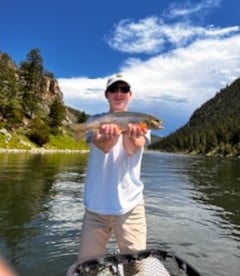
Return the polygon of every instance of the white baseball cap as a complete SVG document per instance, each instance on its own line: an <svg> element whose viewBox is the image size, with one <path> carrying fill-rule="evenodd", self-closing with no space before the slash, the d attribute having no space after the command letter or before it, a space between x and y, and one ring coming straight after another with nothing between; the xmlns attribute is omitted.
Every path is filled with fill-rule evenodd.
<svg viewBox="0 0 240 276"><path fill-rule="evenodd" d="M116 82L123 81L121 82L125 82L130 88L130 85L128 81L120 74L117 74L112 77L108 79L106 87L106 90L113 84Z"/></svg>

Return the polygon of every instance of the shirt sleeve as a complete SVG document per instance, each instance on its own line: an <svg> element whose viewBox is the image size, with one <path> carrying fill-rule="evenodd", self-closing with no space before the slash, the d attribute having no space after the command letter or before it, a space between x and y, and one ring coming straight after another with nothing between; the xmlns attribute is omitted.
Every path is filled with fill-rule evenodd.
<svg viewBox="0 0 240 276"><path fill-rule="evenodd" d="M151 130L148 130L145 136L146 144L147 145L149 145L151 142Z"/></svg>
<svg viewBox="0 0 240 276"><path fill-rule="evenodd" d="M93 131L90 131L86 133L85 138L87 143L90 143L91 142L91 138L93 133Z"/></svg>

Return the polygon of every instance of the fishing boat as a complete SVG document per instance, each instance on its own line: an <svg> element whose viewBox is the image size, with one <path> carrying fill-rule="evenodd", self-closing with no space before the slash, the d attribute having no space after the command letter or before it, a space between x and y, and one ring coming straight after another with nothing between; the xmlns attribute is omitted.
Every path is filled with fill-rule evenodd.
<svg viewBox="0 0 240 276"><path fill-rule="evenodd" d="M133 254L107 254L102 257L97 259L93 259L80 263L76 263L70 267L68 271L67 276L107 275L109 276L113 275L124 276L169 276L201 276L201 274L188 263L184 260L174 254L163 250L157 249L147 249L149 250L139 251Z"/></svg>

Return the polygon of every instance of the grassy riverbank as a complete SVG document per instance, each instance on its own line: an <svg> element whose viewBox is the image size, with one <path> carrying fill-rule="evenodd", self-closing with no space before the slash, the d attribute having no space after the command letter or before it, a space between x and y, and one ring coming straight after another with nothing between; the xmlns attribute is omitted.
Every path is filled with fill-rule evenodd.
<svg viewBox="0 0 240 276"><path fill-rule="evenodd" d="M79 141L75 141L72 136L71 136L67 134L63 135L64 134L51 135L48 143L45 144L41 147L40 147L32 142L25 136L17 133L12 133L10 139L7 139L5 135L0 135L0 151L9 151L14 152L21 151L42 152L63 151L67 152L68 151L88 151L88 147L87 143L83 140Z"/></svg>

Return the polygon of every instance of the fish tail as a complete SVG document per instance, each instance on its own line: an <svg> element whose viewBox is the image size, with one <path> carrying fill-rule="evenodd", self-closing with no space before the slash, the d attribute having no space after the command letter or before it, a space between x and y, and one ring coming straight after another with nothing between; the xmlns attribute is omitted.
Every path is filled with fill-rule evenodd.
<svg viewBox="0 0 240 276"><path fill-rule="evenodd" d="M70 125L70 129L75 140L78 141L84 138L84 137L88 131L88 129L85 123L81 123L83 124L74 124Z"/></svg>

